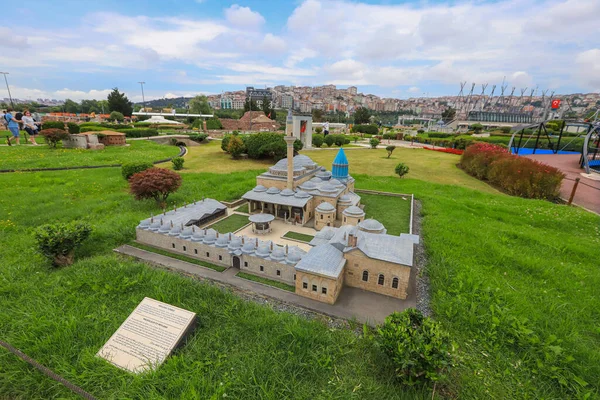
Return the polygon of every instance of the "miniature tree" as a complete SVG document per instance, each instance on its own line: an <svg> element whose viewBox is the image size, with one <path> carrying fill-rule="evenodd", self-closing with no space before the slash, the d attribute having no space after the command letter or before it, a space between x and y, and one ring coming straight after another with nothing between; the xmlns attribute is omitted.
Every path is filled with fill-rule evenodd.
<svg viewBox="0 0 600 400"><path fill-rule="evenodd" d="M371 138L369 143L370 143L372 149L376 149L378 144L381 142L377 139L375 138Z"/></svg>
<svg viewBox="0 0 600 400"><path fill-rule="evenodd" d="M90 236L92 229L89 224L81 222L73 222L69 223L60 223L43 225L36 229L34 236L38 247L39 252L51 260L54 266L64 266L73 264L75 248Z"/></svg>
<svg viewBox="0 0 600 400"><path fill-rule="evenodd" d="M409 167L403 163L399 163L395 168L395 172L399 177L403 177L405 175L409 172Z"/></svg>
<svg viewBox="0 0 600 400"><path fill-rule="evenodd" d="M110 114L109 119L112 121L116 121L120 122L124 121L124 115L120 112L116 111L112 111Z"/></svg>
<svg viewBox="0 0 600 400"><path fill-rule="evenodd" d="M396 147L397 146L391 145L390 145L386 147L386 151L388 152L388 158L387 156L388 160L391 156Z"/></svg>
<svg viewBox="0 0 600 400"><path fill-rule="evenodd" d="M237 135L232 135L229 139L228 146L227 144L227 149L228 153L230 153L233 158L236 159L245 151L245 147L243 142L241 138Z"/></svg>
<svg viewBox="0 0 600 400"><path fill-rule="evenodd" d="M181 184L181 176L174 172L166 169L158 168L151 168L135 174L129 179L130 190L135 196L137 200L153 198L159 205L164 205L169 195L177 190Z"/></svg>
<svg viewBox="0 0 600 400"><path fill-rule="evenodd" d="M175 157L171 160L173 167L174 170L179 170L183 169L184 161L185 161L184 158L180 157Z"/></svg>
<svg viewBox="0 0 600 400"><path fill-rule="evenodd" d="M60 141L68 138L69 134L63 129L52 128L50 129L43 129L40 133L45 139L47 143L50 148L55 148Z"/></svg>

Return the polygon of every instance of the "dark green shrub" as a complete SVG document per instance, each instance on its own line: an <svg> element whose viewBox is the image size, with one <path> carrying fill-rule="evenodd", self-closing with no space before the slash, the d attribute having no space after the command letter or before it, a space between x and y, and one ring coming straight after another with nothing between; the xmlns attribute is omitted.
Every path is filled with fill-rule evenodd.
<svg viewBox="0 0 600 400"><path fill-rule="evenodd" d="M480 133L483 129L483 125L478 123L477 123L470 125L470 129L474 130L476 133Z"/></svg>
<svg viewBox="0 0 600 400"><path fill-rule="evenodd" d="M334 142L336 146L340 147L345 144L346 144L346 140L345 135L341 134L337 134L333 135L329 135L332 136L334 138Z"/></svg>
<svg viewBox="0 0 600 400"><path fill-rule="evenodd" d="M395 172L399 177L403 177L405 175L409 172L409 167L403 163L399 163L395 168Z"/></svg>
<svg viewBox="0 0 600 400"><path fill-rule="evenodd" d="M395 312L387 317L384 324L378 327L375 338L376 342L388 356L394 365L396 374L402 383L409 385L421 384L425 382L434 382L444 380L448 369L452 366L453 360L452 352L453 348L449 336L442 328L440 324L429 318L423 316L421 312L411 307L402 312Z"/></svg>
<svg viewBox="0 0 600 400"><path fill-rule="evenodd" d="M227 150L227 151L234 159L237 158L246 151L246 148L242 139L237 135L231 135L228 141Z"/></svg>
<svg viewBox="0 0 600 400"><path fill-rule="evenodd" d="M249 158L256 159L271 157L276 160L286 157L287 146L284 140L284 135L273 132L260 132L255 134L246 135L245 142Z"/></svg>
<svg viewBox="0 0 600 400"><path fill-rule="evenodd" d="M98 125L105 128L107 128L110 130L132 129L133 129L131 125L125 124L119 124L107 122L103 122Z"/></svg>
<svg viewBox="0 0 600 400"><path fill-rule="evenodd" d="M213 117L214 118L209 118L206 123L207 125L207 129L212 130L224 129L223 128L223 126L219 118Z"/></svg>
<svg viewBox="0 0 600 400"><path fill-rule="evenodd" d="M112 122L113 121L115 120L120 122L124 121L124 115L120 112L116 111L112 111L109 116L109 118Z"/></svg>
<svg viewBox="0 0 600 400"><path fill-rule="evenodd" d="M208 134L202 133L196 133L189 136L191 140L192 140L199 143L203 142L208 138Z"/></svg>
<svg viewBox="0 0 600 400"><path fill-rule="evenodd" d="M353 126L351 132L354 133L364 133L366 134L377 135L379 132L378 126L369 124L370 125L363 125L359 124Z"/></svg>
<svg viewBox="0 0 600 400"><path fill-rule="evenodd" d="M52 261L53 266L62 266L71 265L73 262L75 248L91 235L92 229L89 224L82 222L71 222L69 223L61 223L49 224L38 227L35 232L34 236L39 252Z"/></svg>
<svg viewBox="0 0 600 400"><path fill-rule="evenodd" d="M58 129L65 130L65 123L61 121L44 121L42 125L42 129Z"/></svg>
<svg viewBox="0 0 600 400"><path fill-rule="evenodd" d="M131 163L126 163L122 165L121 170L122 176L128 181L130 177L136 173L146 170L153 167L153 163L149 162L133 162Z"/></svg>
<svg viewBox="0 0 600 400"><path fill-rule="evenodd" d="M129 138L146 137L157 136L159 132L155 129L151 128L143 129L145 128L132 128L130 129L119 129L116 131L120 132L125 133L126 137Z"/></svg>
<svg viewBox="0 0 600 400"><path fill-rule="evenodd" d="M317 134L321 134L323 132L323 128L321 127L316 127L315 129L315 133Z"/></svg>
<svg viewBox="0 0 600 400"><path fill-rule="evenodd" d="M302 150L303 146L303 144L301 140L300 139L296 139L293 144L294 151L297 153L298 152Z"/></svg>
<svg viewBox="0 0 600 400"><path fill-rule="evenodd" d="M171 160L173 167L174 170L179 170L183 169L184 161L185 161L184 158L180 157L175 157Z"/></svg>
<svg viewBox="0 0 600 400"><path fill-rule="evenodd" d="M312 145L318 148L319 148L323 145L324 141L324 136L321 134L317 133L312 135Z"/></svg>
<svg viewBox="0 0 600 400"><path fill-rule="evenodd" d="M424 129L418 129L417 132L419 134L425 133Z"/></svg>
<svg viewBox="0 0 600 400"><path fill-rule="evenodd" d="M224 152L228 152L229 151L228 148L230 140L232 136L233 135L224 135L224 136L221 142L221 148Z"/></svg>
<svg viewBox="0 0 600 400"><path fill-rule="evenodd" d="M68 122L67 125L68 133L71 134L76 134L80 133L80 128L78 124L72 122Z"/></svg>
<svg viewBox="0 0 600 400"><path fill-rule="evenodd" d="M374 138L370 139L370 142L369 142L372 148L375 149L380 142L378 139Z"/></svg>
<svg viewBox="0 0 600 400"><path fill-rule="evenodd" d="M511 127L501 127L500 129L503 133L508 134L511 132Z"/></svg>
<svg viewBox="0 0 600 400"><path fill-rule="evenodd" d="M107 128L99 126L80 126L80 133L88 132L93 131L102 131L107 130Z"/></svg>
<svg viewBox="0 0 600 400"><path fill-rule="evenodd" d="M428 135L429 138L448 138L454 136L454 134L438 132L429 132Z"/></svg>
<svg viewBox="0 0 600 400"><path fill-rule="evenodd" d="M386 151L388 152L388 159L389 159L396 147L397 146L391 145L386 147Z"/></svg>
<svg viewBox="0 0 600 400"><path fill-rule="evenodd" d="M52 148L56 148L57 144L62 140L66 139L70 136L65 130L52 128L50 129L44 129L39 132L45 139L48 146Z"/></svg>
<svg viewBox="0 0 600 400"><path fill-rule="evenodd" d="M335 139L333 135L328 135L324 136L324 143L329 147L330 147L335 143Z"/></svg>

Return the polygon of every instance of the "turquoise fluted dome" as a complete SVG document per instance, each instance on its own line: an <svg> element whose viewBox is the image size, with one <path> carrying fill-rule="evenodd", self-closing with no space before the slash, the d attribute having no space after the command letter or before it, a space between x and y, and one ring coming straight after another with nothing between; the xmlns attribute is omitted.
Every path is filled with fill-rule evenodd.
<svg viewBox="0 0 600 400"><path fill-rule="evenodd" d="M343 148L340 148L332 164L332 178L338 180L343 181L347 180L349 174L348 169L348 161Z"/></svg>

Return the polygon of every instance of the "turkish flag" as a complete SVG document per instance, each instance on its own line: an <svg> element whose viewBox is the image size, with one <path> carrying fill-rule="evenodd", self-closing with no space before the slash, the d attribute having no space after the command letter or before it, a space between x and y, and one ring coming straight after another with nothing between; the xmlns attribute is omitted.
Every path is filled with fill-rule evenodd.
<svg viewBox="0 0 600 400"><path fill-rule="evenodd" d="M560 106L561 100L559 99L553 99L551 103L551 108L554 109L558 109Z"/></svg>

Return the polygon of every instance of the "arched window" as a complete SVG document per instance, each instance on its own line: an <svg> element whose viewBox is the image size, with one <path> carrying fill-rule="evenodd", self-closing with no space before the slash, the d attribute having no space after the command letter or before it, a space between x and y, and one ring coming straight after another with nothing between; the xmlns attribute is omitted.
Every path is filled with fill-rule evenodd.
<svg viewBox="0 0 600 400"><path fill-rule="evenodd" d="M379 274L378 279L378 285L384 285L385 278L383 274Z"/></svg>
<svg viewBox="0 0 600 400"><path fill-rule="evenodd" d="M368 282L369 276L369 275L368 271L364 270L366 271L363 271L362 276L362 280L366 282Z"/></svg>
<svg viewBox="0 0 600 400"><path fill-rule="evenodd" d="M392 283L392 288L397 289L398 289L399 281L397 277L394 277Z"/></svg>

